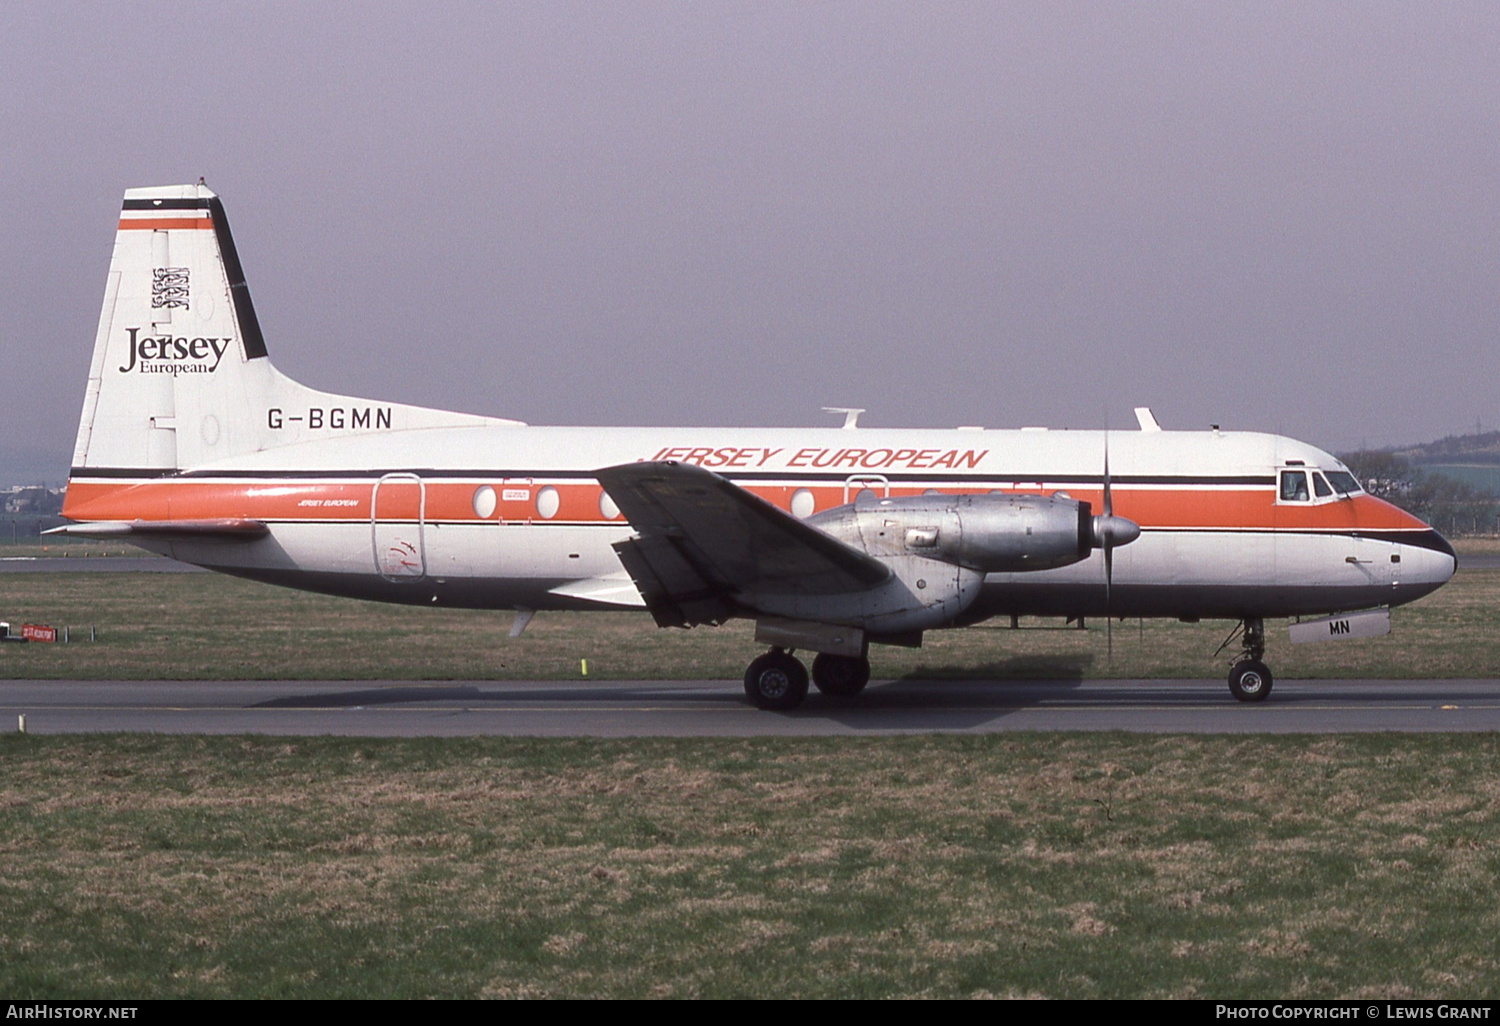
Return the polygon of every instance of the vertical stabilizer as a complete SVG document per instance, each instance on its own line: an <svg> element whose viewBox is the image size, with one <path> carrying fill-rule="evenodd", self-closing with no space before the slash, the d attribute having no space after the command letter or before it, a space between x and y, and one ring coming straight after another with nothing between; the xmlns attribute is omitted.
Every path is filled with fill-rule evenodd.
<svg viewBox="0 0 1500 1026"><path fill-rule="evenodd" d="M514 424L518 422L384 403L379 405L309 389L279 374L271 364L223 207L218 197L202 184L132 189L124 195L72 466L76 472L150 476L223 461L241 455L331 436L415 428Z"/></svg>
<svg viewBox="0 0 1500 1026"><path fill-rule="evenodd" d="M252 357L266 355L256 325L254 342L248 349L232 301L213 216L217 198L202 185L128 190L121 211L73 463L74 467L163 470L179 467L176 379L192 377L208 387L217 379L230 377Z"/></svg>

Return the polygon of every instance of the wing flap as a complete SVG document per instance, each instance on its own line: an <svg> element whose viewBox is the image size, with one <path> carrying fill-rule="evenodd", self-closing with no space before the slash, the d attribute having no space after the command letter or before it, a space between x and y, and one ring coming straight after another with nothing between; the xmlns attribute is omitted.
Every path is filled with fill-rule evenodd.
<svg viewBox="0 0 1500 1026"><path fill-rule="evenodd" d="M660 623L664 615L674 625L721 622L737 610L737 596L758 592L785 594L836 594L865 590L886 580L890 570L877 560L829 536L708 470L676 462L642 462L597 470L598 479L637 534L614 547Z"/></svg>
<svg viewBox="0 0 1500 1026"><path fill-rule="evenodd" d="M734 616L736 607L728 587L715 584L695 568L679 548L680 538L665 534L631 537L612 546L634 582L647 607L660 627L688 627L697 624L719 624Z"/></svg>

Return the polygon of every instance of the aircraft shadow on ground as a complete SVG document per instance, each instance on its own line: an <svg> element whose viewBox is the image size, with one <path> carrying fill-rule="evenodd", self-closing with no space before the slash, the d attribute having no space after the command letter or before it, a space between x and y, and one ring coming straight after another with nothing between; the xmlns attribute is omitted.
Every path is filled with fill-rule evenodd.
<svg viewBox="0 0 1500 1026"><path fill-rule="evenodd" d="M668 692L659 686L643 687L622 683L615 685L604 683L580 686L559 682L555 686L496 690L487 690L473 684L444 686L398 686L309 695L291 695L254 704L249 708L342 708L446 702L504 705L541 702L563 706L570 703L630 699L660 702L673 700L735 704L743 700L737 693L696 691Z"/></svg>
<svg viewBox="0 0 1500 1026"><path fill-rule="evenodd" d="M933 730L972 728L1012 712L1073 692L1082 682L1092 657L1065 655L1006 659L963 669L961 679L942 667L920 667L901 677L871 685L862 695L844 698L824 695L813 688L806 703L794 711L764 715L805 719L829 719L854 730L887 730L894 726ZM664 708L712 705L741 708L746 701L738 688L682 688L669 681L642 686L638 682L558 683L542 687L486 687L481 684L407 685L285 696L256 703L252 709L348 708L455 703L473 707L496 707L542 704L564 712L571 706L595 703L650 703Z"/></svg>
<svg viewBox="0 0 1500 1026"><path fill-rule="evenodd" d="M1016 656L971 666L953 667L932 667L920 665L893 681L970 682L984 682L1003 686L1041 681L1054 683L1066 681L1081 682L1095 661L1092 656L1072 654Z"/></svg>
<svg viewBox="0 0 1500 1026"><path fill-rule="evenodd" d="M948 669L922 667L851 699L833 700L812 689L810 700L823 698L822 711L834 709L938 707L957 704L971 705L987 696L998 707L1012 706L1043 686L1055 695L1058 685L1077 686L1092 658L1067 655L1005 659L963 669L961 678ZM669 681L644 687L634 683L601 683L585 685L562 682L546 687L486 689L478 684L392 686L307 695L289 695L257 703L251 708L340 708L445 702L508 704L535 702L565 704L594 701L715 702L738 704L744 701L737 691L676 690Z"/></svg>
<svg viewBox="0 0 1500 1026"><path fill-rule="evenodd" d="M823 695L814 690L804 706L791 715L831 719L853 730L887 730L897 725L923 730L958 730L977 727L994 719L1077 691L1093 658L1086 656L1062 655L1017 657L956 669L920 666L900 677L871 685L860 695L848 698Z"/></svg>
<svg viewBox="0 0 1500 1026"><path fill-rule="evenodd" d="M804 704L794 711L757 713L773 720L829 720L854 731L925 730L960 730L976 728L1003 716L1060 696L1077 687L1078 680L946 680L912 677L873 684L860 696L832 697L813 690ZM666 686L641 687L625 684L487 690L476 685L372 688L320 694L288 695L253 704L251 709L349 709L428 705L435 710L459 704L470 709L544 706L563 714L583 706L649 704L664 712L704 712L705 704L729 711L745 710L748 703L739 687L676 689Z"/></svg>

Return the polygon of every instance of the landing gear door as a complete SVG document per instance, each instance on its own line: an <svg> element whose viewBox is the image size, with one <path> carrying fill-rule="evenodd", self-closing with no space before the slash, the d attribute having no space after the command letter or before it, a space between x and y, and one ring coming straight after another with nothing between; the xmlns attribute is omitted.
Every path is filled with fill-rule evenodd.
<svg viewBox="0 0 1500 1026"><path fill-rule="evenodd" d="M375 568L382 578L395 582L415 582L425 577L425 558L423 540L425 513L425 487L423 481L415 474L390 474L381 478L374 487L372 498L372 545Z"/></svg>

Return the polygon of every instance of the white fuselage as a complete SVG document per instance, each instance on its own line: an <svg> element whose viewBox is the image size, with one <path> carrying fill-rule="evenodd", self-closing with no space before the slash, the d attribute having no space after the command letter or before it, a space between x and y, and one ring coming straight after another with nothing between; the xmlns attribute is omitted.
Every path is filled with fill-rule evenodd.
<svg viewBox="0 0 1500 1026"><path fill-rule="evenodd" d="M328 410L319 410L314 429L305 410L294 442L220 463L163 475L95 479L76 469L67 514L81 520L128 520L241 517L266 523L270 534L253 542L185 536L143 542L180 559L240 575L336 593L395 601L487 608L630 608L641 601L610 545L632 533L592 475L600 467L647 460L673 460L701 465L801 518L848 502L862 490L893 496L930 492L1064 494L1100 508L1105 450L1108 445L1115 512L1140 524L1141 538L1116 552L1110 609L1115 615L1198 617L1291 616L1406 602L1442 584L1455 569L1451 549L1420 521L1366 494L1282 501L1276 476L1287 467L1341 469L1334 457L1290 438L1250 433L641 428L454 427L343 434ZM1096 615L1104 610L1102 556L1057 569L987 575L981 597L963 622L999 613Z"/></svg>

